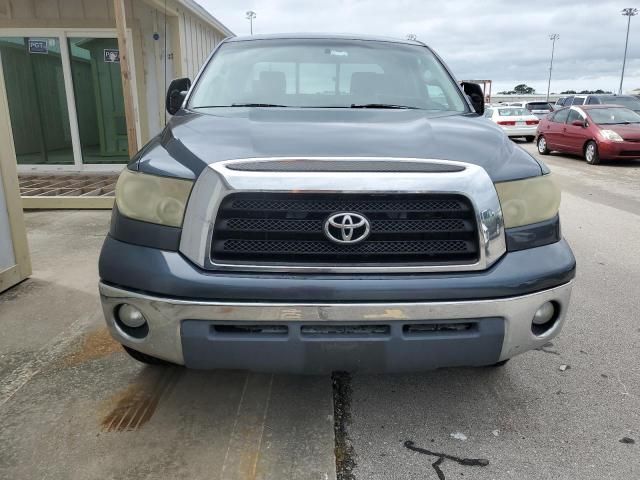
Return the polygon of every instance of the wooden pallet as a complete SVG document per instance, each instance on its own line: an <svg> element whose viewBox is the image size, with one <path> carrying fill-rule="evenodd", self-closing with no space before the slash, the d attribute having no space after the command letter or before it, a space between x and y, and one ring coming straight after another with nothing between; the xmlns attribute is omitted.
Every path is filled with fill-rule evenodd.
<svg viewBox="0 0 640 480"><path fill-rule="evenodd" d="M19 185L24 209L111 209L113 205L116 185L118 174L19 174Z"/></svg>

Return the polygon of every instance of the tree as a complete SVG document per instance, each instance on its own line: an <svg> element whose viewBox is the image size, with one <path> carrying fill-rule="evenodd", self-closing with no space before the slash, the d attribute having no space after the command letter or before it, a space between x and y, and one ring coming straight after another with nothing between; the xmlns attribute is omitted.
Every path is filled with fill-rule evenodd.
<svg viewBox="0 0 640 480"><path fill-rule="evenodd" d="M515 86L513 90L518 94L523 95L523 94L528 95L533 94L535 93L535 89L526 85L527 84L520 84Z"/></svg>
<svg viewBox="0 0 640 480"><path fill-rule="evenodd" d="M576 91L574 90L565 90L567 91L562 91L561 94L576 94Z"/></svg>

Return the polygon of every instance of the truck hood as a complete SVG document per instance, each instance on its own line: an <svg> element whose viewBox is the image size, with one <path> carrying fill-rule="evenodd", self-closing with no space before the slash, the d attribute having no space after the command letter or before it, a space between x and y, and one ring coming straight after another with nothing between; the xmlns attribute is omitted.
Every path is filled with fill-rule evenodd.
<svg viewBox="0 0 640 480"><path fill-rule="evenodd" d="M473 115L431 113L419 110L330 109L290 108L211 108L197 113L185 112L174 117L163 133L144 148L135 159L135 168L148 173L186 178L196 178L207 165L223 160L262 157L305 157L330 156L379 157L405 157L462 161L482 166L494 181L504 181L540 175L544 170L535 159L507 138L500 128L487 119Z"/></svg>

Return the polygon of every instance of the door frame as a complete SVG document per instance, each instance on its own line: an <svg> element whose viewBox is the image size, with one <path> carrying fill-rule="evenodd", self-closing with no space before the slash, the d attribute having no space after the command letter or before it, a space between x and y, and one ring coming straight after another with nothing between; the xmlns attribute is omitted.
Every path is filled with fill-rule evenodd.
<svg viewBox="0 0 640 480"><path fill-rule="evenodd" d="M70 165L17 165L18 173L39 172L118 172L124 168L125 164L83 164L74 90L73 85L68 39L76 37L105 38L117 38L117 29L111 28L0 28L0 37L40 37L47 38L56 37L59 41L62 67L70 128L74 163ZM139 113L139 105L135 67L130 70L133 94L136 130L137 134L136 142L139 150L142 143ZM136 66L136 60L134 54L132 30L127 28L127 50L132 65ZM1 61L0 62L0 101L8 102ZM8 139L5 132L0 132L0 144L13 143L13 136L9 135ZM14 162L18 163L14 153Z"/></svg>

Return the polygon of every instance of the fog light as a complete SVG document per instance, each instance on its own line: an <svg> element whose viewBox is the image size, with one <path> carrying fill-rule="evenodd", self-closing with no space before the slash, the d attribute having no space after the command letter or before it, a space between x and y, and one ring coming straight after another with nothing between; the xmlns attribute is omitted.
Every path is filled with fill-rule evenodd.
<svg viewBox="0 0 640 480"><path fill-rule="evenodd" d="M118 319L126 326L130 328L138 328L143 326L147 322L142 312L135 307L129 304L122 304L119 308L117 312Z"/></svg>
<svg viewBox="0 0 640 480"><path fill-rule="evenodd" d="M555 305L551 302L545 302L535 313L532 322L536 325L543 325L550 321L554 317L555 311Z"/></svg>

